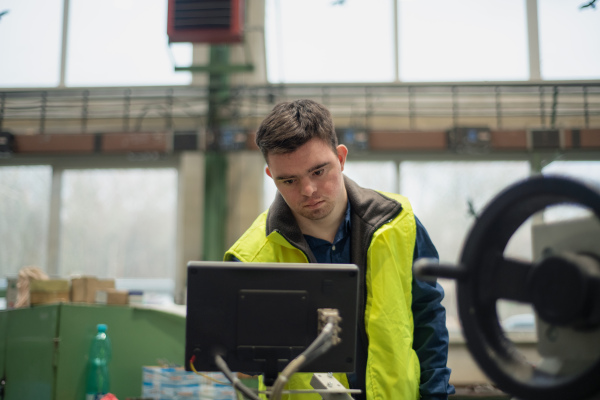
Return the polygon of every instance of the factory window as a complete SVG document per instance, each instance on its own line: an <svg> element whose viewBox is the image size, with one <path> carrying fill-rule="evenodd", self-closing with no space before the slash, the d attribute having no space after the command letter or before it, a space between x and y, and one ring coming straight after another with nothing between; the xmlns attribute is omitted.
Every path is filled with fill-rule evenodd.
<svg viewBox="0 0 600 400"><path fill-rule="evenodd" d="M509 185L529 176L530 167L526 161L512 161L494 162L402 162L400 169L400 192L409 198L416 214L426 228L439 253L440 260L456 264L459 260L462 247L475 218L495 196ZM531 261L531 244L530 221L516 231L509 243L505 252L505 256ZM449 330L457 333L460 327L458 317L454 281L439 279L446 292L444 303L447 309L447 322ZM529 308L506 302L498 312L501 319L529 312Z"/></svg>
<svg viewBox="0 0 600 400"><path fill-rule="evenodd" d="M268 81L273 82L301 83L314 82L384 82L394 80L394 31L393 4L392 0L359 1L297 0L293 1L273 0L266 0L266 10L265 21Z"/></svg>
<svg viewBox="0 0 600 400"><path fill-rule="evenodd" d="M21 268L30 266L44 269L46 261L46 249L52 173L51 166L19 166L17 167L0 167L0 181L2 185L0 191L0 261L1 279L11 276L16 276Z"/></svg>
<svg viewBox="0 0 600 400"><path fill-rule="evenodd" d="M51 87L59 84L59 70L61 51L61 41L63 0L40 0L36 1L7 0L0 2L0 52L2 59L0 66L0 87Z"/></svg>
<svg viewBox="0 0 600 400"><path fill-rule="evenodd" d="M167 2L162 0L70 0L68 31L66 49L65 86L101 86L186 85L191 82L191 74L187 72L174 72L174 66L187 66L191 64L192 47L190 43L180 43L169 45L166 31L167 15ZM60 84L63 23L63 0L5 0L0 5L0 52L2 59L0 65L0 87L55 87Z"/></svg>
<svg viewBox="0 0 600 400"><path fill-rule="evenodd" d="M344 82L389 82L397 79L407 82L422 81L442 81L527 80L529 75L525 0L494 0L483 2L475 0L452 2L437 0L425 2L398 0L397 29L394 14L394 2L390 0L363 2L341 1L296 1L266 0L266 40L268 80L273 83ZM397 30L399 40L393 40Z"/></svg>
<svg viewBox="0 0 600 400"><path fill-rule="evenodd" d="M448 81L525 80L529 77L526 10L524 0L492 0L484 1L472 0L454 1L434 0L425 2L400 0L398 4L399 56L399 76L401 81L412 82Z"/></svg>
<svg viewBox="0 0 600 400"><path fill-rule="evenodd" d="M162 0L93 0L71 0L67 69L67 86L183 85L191 83L191 74L187 72L174 73L174 63L172 59L181 54L191 62L191 44L174 45L170 50L166 33L167 13L167 2Z"/></svg>
<svg viewBox="0 0 600 400"><path fill-rule="evenodd" d="M103 278L134 278L140 280L163 280L172 284L175 274L175 244L177 173L175 169L138 169L116 170L105 169L101 170L65 170L63 174L59 268L61 277L79 274L93 275Z"/></svg>
<svg viewBox="0 0 600 400"><path fill-rule="evenodd" d="M386 192L398 193L398 171L396 163L392 161L347 161L345 165L344 174L360 185L364 187Z"/></svg>
<svg viewBox="0 0 600 400"><path fill-rule="evenodd" d="M554 161L541 170L544 175L558 175L574 179L594 186L600 190L600 161ZM578 218L588 217L592 215L591 211L580 206L574 205L561 205L549 208L544 214L544 221L548 222L568 220Z"/></svg>
<svg viewBox="0 0 600 400"><path fill-rule="evenodd" d="M573 79L600 79L600 51L598 51L598 37L600 37L600 11L591 7L581 7L591 2L579 0L538 0L538 7L541 72L542 78L550 80Z"/></svg>
<svg viewBox="0 0 600 400"><path fill-rule="evenodd" d="M600 56L595 39L600 35L599 14L591 7L581 7L589 2L577 0L541 0L537 1L538 31L531 32L539 42L539 66L537 54L530 54L529 42L528 17L525 0L467 0L455 1L433 0L425 2L406 0L397 0L397 20L393 18L394 1L382 0L368 2L336 1L296 1L266 0L266 48L268 79L272 83L375 82L389 82L397 79L402 82L511 81L524 81L530 79L530 62L534 70L539 67L542 78L548 80L577 79L600 79Z"/></svg>

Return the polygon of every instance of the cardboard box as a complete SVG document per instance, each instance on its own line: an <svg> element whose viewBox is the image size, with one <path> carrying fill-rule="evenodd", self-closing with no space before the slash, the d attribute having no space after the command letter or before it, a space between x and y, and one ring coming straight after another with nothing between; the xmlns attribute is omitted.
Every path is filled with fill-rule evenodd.
<svg viewBox="0 0 600 400"><path fill-rule="evenodd" d="M63 292L30 292L30 304L33 305L47 304L64 302L67 303L69 302L69 291Z"/></svg>
<svg viewBox="0 0 600 400"><path fill-rule="evenodd" d="M110 289L114 289L115 285L114 279L102 280L92 276L86 276L78 278L73 278L71 281L71 302L95 303L96 295L96 291Z"/></svg>
<svg viewBox="0 0 600 400"><path fill-rule="evenodd" d="M110 289L98 290L96 291L95 302L99 304L120 305L129 305L129 293L128 291L112 289L108 288Z"/></svg>
<svg viewBox="0 0 600 400"><path fill-rule="evenodd" d="M34 279L30 281L30 303L31 305L61 302L69 302L69 288L70 284L69 280L61 280L57 279L51 280L40 280Z"/></svg>

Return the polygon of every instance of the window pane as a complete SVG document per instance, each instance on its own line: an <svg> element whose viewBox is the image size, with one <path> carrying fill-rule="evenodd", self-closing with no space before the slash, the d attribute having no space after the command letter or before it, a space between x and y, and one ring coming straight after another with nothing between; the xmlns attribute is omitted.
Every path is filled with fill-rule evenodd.
<svg viewBox="0 0 600 400"><path fill-rule="evenodd" d="M517 162L402 162L400 170L401 174L401 193L409 198L417 215L429 232L440 254L441 261L457 262L463 242L474 220L469 207L479 214L492 199L509 185L529 176L529 166L527 162L515 161ZM524 257L530 254L530 248L526 246L522 249Z"/></svg>
<svg viewBox="0 0 600 400"><path fill-rule="evenodd" d="M46 87L58 85L60 77L60 64L62 29L63 0L3 0L0 4L0 13L8 12L0 17L0 53L2 61L0 63L0 87Z"/></svg>
<svg viewBox="0 0 600 400"><path fill-rule="evenodd" d="M555 161L543 168L542 173L545 175L556 175L568 177L581 182L594 185L600 189L600 161ZM544 222L550 222L591 216L592 212L580 206L570 205L553 206L545 211L544 216Z"/></svg>
<svg viewBox="0 0 600 400"><path fill-rule="evenodd" d="M376 190L395 193L398 191L398 173L395 162L391 161L373 162L363 162L347 161L345 165L344 172L347 176L358 184L364 187Z"/></svg>
<svg viewBox="0 0 600 400"><path fill-rule="evenodd" d="M399 75L401 81L440 81L527 80L529 75L525 0L472 0L450 1L441 0L421 1L400 0L398 4L399 20L399 39L400 55Z"/></svg>
<svg viewBox="0 0 600 400"><path fill-rule="evenodd" d="M132 170L68 170L64 172L62 197L60 267L61 275L84 274L114 278L174 278L177 174L175 169L136 169Z"/></svg>
<svg viewBox="0 0 600 400"><path fill-rule="evenodd" d="M0 167L0 206L1 210L0 215L0 270L3 278L7 275L17 275L20 269L27 266L35 266L45 270L48 223L51 181L52 172L50 166L21 166L19 167Z"/></svg>
<svg viewBox="0 0 600 400"><path fill-rule="evenodd" d="M390 81L394 79L393 24L393 5L391 0L351 1L341 2L317 0L266 0L266 45L268 77L269 82L305 83L310 82L375 82Z"/></svg>
<svg viewBox="0 0 600 400"><path fill-rule="evenodd" d="M566 176L571 178L590 182L593 184L600 185L600 161L554 161L543 168L543 174L554 174Z"/></svg>
<svg viewBox="0 0 600 400"><path fill-rule="evenodd" d="M600 47L597 42L600 36L600 12L596 9L589 7L581 9L580 7L589 2L578 0L538 0L539 37L540 45L541 74L543 79L600 79Z"/></svg>
<svg viewBox="0 0 600 400"><path fill-rule="evenodd" d="M402 162L400 170L401 193L409 198L416 214L427 230L440 255L440 260L457 264L465 240L470 229L474 222L474 217L469 210L471 206L478 215L495 196L509 185L527 177L529 173L529 164L525 162ZM531 260L531 238L529 224L524 224L513 236L505 252L509 256L527 260ZM440 283L447 293L443 303L447 309L447 324L450 331L459 331L459 322L454 281L441 279ZM511 309L512 313L519 314L524 311L520 309ZM502 319L508 315L505 311L501 311Z"/></svg>
<svg viewBox="0 0 600 400"><path fill-rule="evenodd" d="M174 63L171 59L178 55L180 49L171 51L168 45L168 38L166 33L167 13L167 2L162 0L70 0L70 15L67 69L67 86L99 86L166 85L189 84L191 80L191 74L187 72L174 73Z"/></svg>

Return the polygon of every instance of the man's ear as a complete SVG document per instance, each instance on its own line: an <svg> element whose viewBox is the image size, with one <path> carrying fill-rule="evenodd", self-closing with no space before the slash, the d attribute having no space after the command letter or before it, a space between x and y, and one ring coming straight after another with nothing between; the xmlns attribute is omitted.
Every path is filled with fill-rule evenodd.
<svg viewBox="0 0 600 400"><path fill-rule="evenodd" d="M272 178L273 178L270 170L268 166L266 168L265 166L265 171L268 176Z"/></svg>
<svg viewBox="0 0 600 400"><path fill-rule="evenodd" d="M337 154L340 164L342 172L343 171L348 152L348 148L345 145L341 144L343 145L338 145L336 149L337 150Z"/></svg>

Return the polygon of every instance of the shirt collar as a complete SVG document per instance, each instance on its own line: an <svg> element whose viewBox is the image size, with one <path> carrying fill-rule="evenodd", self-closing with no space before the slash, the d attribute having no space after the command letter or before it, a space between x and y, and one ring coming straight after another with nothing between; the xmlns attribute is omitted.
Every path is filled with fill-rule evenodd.
<svg viewBox="0 0 600 400"><path fill-rule="evenodd" d="M339 243L338 242L349 235L351 231L351 217L350 219L351 211L351 206L348 200L345 216L339 226L334 238L333 244ZM303 235L311 247L319 245L324 245L330 242L308 235Z"/></svg>
<svg viewBox="0 0 600 400"><path fill-rule="evenodd" d="M348 200L347 207L344 222L342 225L344 225L344 229L346 230L346 233L350 232L351 220L351 205L349 201Z"/></svg>
<svg viewBox="0 0 600 400"><path fill-rule="evenodd" d="M350 234L351 224L351 217L350 219L351 211L351 206L349 201L348 200L345 216L337 231L334 239L334 243L336 243L343 238Z"/></svg>

